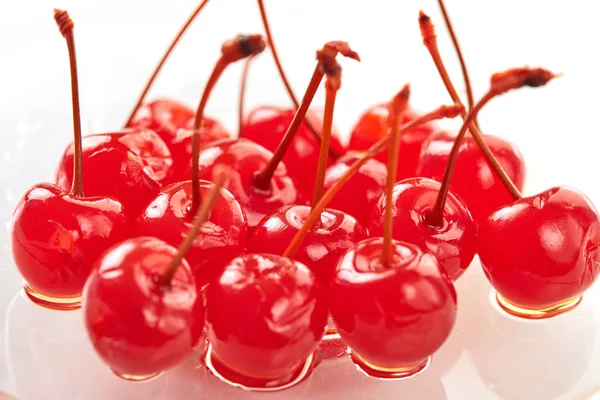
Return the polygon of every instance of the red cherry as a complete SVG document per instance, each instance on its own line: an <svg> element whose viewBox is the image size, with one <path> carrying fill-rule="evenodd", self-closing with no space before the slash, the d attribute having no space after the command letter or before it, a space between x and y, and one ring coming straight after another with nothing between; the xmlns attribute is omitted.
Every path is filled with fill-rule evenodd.
<svg viewBox="0 0 600 400"><path fill-rule="evenodd" d="M383 378L396 378L416 373L426 366L429 358L447 339L455 323L457 310L457 298L452 282L441 269L434 256L424 252L417 246L397 241L393 242L393 258L384 264L381 260L384 239L374 238L362 241L344 255L338 264L336 274L329 287L330 309L339 333L352 350L353 359L366 373Z"/></svg>
<svg viewBox="0 0 600 400"><path fill-rule="evenodd" d="M244 386L281 387L297 379L307 364L315 361L313 353L324 333L328 313L324 291L311 271L302 264L284 257L267 254L251 254L234 259L218 280L208 286L206 296L207 306L207 333L211 349L206 361L222 376L229 380L242 377L245 381L233 383Z"/></svg>
<svg viewBox="0 0 600 400"><path fill-rule="evenodd" d="M327 209L321 214L320 223L315 228L311 229L299 248L293 258L307 266L324 285L328 284L338 260L345 251L367 237L364 228L352 217L343 212L332 209ZM258 224L248 242L247 253L266 253L282 255L294 237L306 222L311 210L309 206L287 206L266 217Z"/></svg>
<svg viewBox="0 0 600 400"><path fill-rule="evenodd" d="M25 193L18 203L13 215L11 230L12 248L15 263L26 282L26 292L33 301L46 307L66 309L79 307L81 293L85 282L92 270L93 262L104 250L127 237L129 233L129 221L120 203L114 200L102 197L86 197L84 191L81 157L81 133L77 73L73 32L73 23L66 11L54 10L54 17L68 45L72 80L72 98L74 129L75 157L71 168L75 170L71 192L67 193L57 186L50 184L39 184L34 186Z"/></svg>
<svg viewBox="0 0 600 400"><path fill-rule="evenodd" d="M486 158L471 136L465 137L461 145L450 187L453 192L461 197L470 210L474 220L478 223L484 220L491 212L500 207L511 203L512 197L502 182L488 164ZM441 181L448 161L455 138L445 132L433 134L428 142L424 145L418 169L418 175ZM483 138L510 179L518 189L522 190L525 179L525 165L524 160L517 147L505 140L494 136L487 135Z"/></svg>
<svg viewBox="0 0 600 400"><path fill-rule="evenodd" d="M351 132L348 146L349 150L367 150L378 141L388 135L390 128L388 120L389 115L387 104L379 104L370 108L361 116ZM400 153L401 161L398 166L397 175L398 180L417 176L417 169L423 144L436 131L436 127L431 123L427 123L418 126L411 129L403 130L401 141L401 148ZM401 116L401 124L405 124L418 118L420 114L413 109L409 109ZM387 164L387 152L379 152L375 158L385 164Z"/></svg>
<svg viewBox="0 0 600 400"><path fill-rule="evenodd" d="M525 197L495 211L480 224L478 252L486 275L504 301L503 306L514 309L510 312L533 318L555 315L556 311L576 305L583 292L592 285L600 271L600 225L598 213L589 199L577 191L562 187L555 187L534 196Z"/></svg>
<svg viewBox="0 0 600 400"><path fill-rule="evenodd" d="M476 227L465 204L450 192L445 203L441 226L434 226L427 222L425 216L433 209L441 187L441 183L425 178L410 178L399 182L394 186L393 195L393 238L398 240L417 245L435 255L440 266L453 281L459 278L470 264L476 252ZM383 236L383 218L386 199L385 193L378 201L371 218L372 222L369 226L369 233L373 236Z"/></svg>
<svg viewBox="0 0 600 400"><path fill-rule="evenodd" d="M11 233L13 257L16 265L27 284L27 292L38 303L57 308L79 307L81 292L86 280L91 272L94 261L109 247L125 239L129 234L129 221L120 203L111 199L99 197L82 197L68 193L53 184L38 184L29 189L21 198L13 214Z"/></svg>
<svg viewBox="0 0 600 400"><path fill-rule="evenodd" d="M377 201L385 189L387 170L385 165L374 159L370 159L352 176L336 196L330 201L330 207L334 209L340 210L352 216L365 226L370 225L371 212ZM344 157L344 161L336 163L328 168L326 172L324 190L329 190L341 177L345 175L357 158L353 157Z"/></svg>
<svg viewBox="0 0 600 400"><path fill-rule="evenodd" d="M297 181L298 188L304 197L309 197L313 192L319 153L319 141L315 138L306 122L303 122L298 129L290 146L283 157L283 161L288 169L289 174ZM263 106L252 111L245 120L241 132L242 137L252 140L274 153L281 142L288 127L294 119L295 111L291 109L283 109L271 106ZM343 154L343 146L336 138L332 136L330 144L337 154ZM320 130L323 120L310 111L305 118L312 120L314 125Z"/></svg>
<svg viewBox="0 0 600 400"><path fill-rule="evenodd" d="M116 198L123 204L129 215L133 218L137 217L146 206L159 192L161 185L150 167L141 156L135 153L115 136L104 134L84 136L82 140L83 151L82 156L84 185L86 194L93 196L108 196ZM73 144L70 144L63 153L56 172L56 182L59 187L66 191L70 190L73 178Z"/></svg>
<svg viewBox="0 0 600 400"><path fill-rule="evenodd" d="M189 265L182 259L168 289L163 286L160 278L177 253L177 249L158 239L149 237L138 237L121 243L104 254L97 262L97 272L91 276L85 288L83 309L86 327L93 346L106 364L118 375L126 379L135 380L147 379L177 364L189 355L201 336L204 320L204 308L201 297L197 293L195 283Z"/></svg>
<svg viewBox="0 0 600 400"><path fill-rule="evenodd" d="M249 233L263 218L282 206L300 203L301 197L297 190L293 181L287 174L285 165L279 164L270 182L270 186L266 191L255 186L255 175L264 168L273 156L269 151L247 139L225 141L206 148L199 154L199 179L210 179L215 165L222 164L227 165L234 171L226 187L239 202L248 220Z"/></svg>
<svg viewBox="0 0 600 400"><path fill-rule="evenodd" d="M141 106L128 126L150 129L156 132L168 146L174 163L172 174L168 179L168 183L183 180L183 175L187 168L192 152L192 136L195 112L183 104L173 100L165 99L158 99ZM200 130L200 145L202 149L216 140L231 138L230 133L215 119L204 116Z"/></svg>
<svg viewBox="0 0 600 400"><path fill-rule="evenodd" d="M217 201L199 235L186 255L186 259L191 267L197 285L201 288L217 277L231 260L244 252L246 246L247 230L247 222L239 204L230 192L224 189L220 193ZM133 226L133 231L136 235L145 236L153 236L163 240L172 246L176 246L184 239L193 223L192 200L192 185L191 180L170 185L162 189L156 198L152 200ZM202 181L200 186L203 198L208 193L213 185L209 182Z"/></svg>

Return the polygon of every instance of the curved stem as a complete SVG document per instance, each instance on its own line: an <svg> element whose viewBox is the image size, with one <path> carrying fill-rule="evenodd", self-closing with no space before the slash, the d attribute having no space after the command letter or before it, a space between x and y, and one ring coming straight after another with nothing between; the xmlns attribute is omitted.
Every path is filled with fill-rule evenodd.
<svg viewBox="0 0 600 400"><path fill-rule="evenodd" d="M203 224L207 221L210 216L210 212L216 203L220 194L220 190L223 186L227 177L227 173L219 173L214 181L214 184L206 200L199 209L195 216L194 222L186 237L179 247L176 254L163 274L161 278L161 287L169 288L177 270L182 261L192 246Z"/></svg>
<svg viewBox="0 0 600 400"><path fill-rule="evenodd" d="M81 112L80 113L79 91L77 61L73 30L74 25L67 12L62 10L54 9L54 17L61 33L65 37L68 49L70 68L72 111L74 138L73 144L74 148L73 152L74 156L74 172L71 191L70 194L76 197L81 197L85 196L83 180L82 143Z"/></svg>
<svg viewBox="0 0 600 400"><path fill-rule="evenodd" d="M141 93L128 118L124 126L126 127L130 125L135 115L141 106L146 96L166 61L184 34L197 16L202 10L208 2L210 0L203 0L200 4L188 18L188 19L177 34L164 54L152 74Z"/></svg>
<svg viewBox="0 0 600 400"><path fill-rule="evenodd" d="M338 86L330 84L329 79L325 86L326 91L326 95L323 124L323 129L321 139L319 158L316 178L314 192L313 190L312 208L316 205L322 196L324 187L327 164L328 152L330 141L332 125L335 104Z"/></svg>
<svg viewBox="0 0 600 400"><path fill-rule="evenodd" d="M238 104L238 138L242 137L245 99L247 82L249 72L249 68L254 56L250 56L252 57L247 58L244 64L240 84L240 88Z"/></svg>
<svg viewBox="0 0 600 400"><path fill-rule="evenodd" d="M308 86L300 106L297 110L295 115L282 140L268 164L255 177L254 185L258 188L264 190L268 189L273 175L286 152L290 146L305 116L324 75L318 64Z"/></svg>
<svg viewBox="0 0 600 400"><path fill-rule="evenodd" d="M454 46L456 53L458 57L464 81L467 97L469 111L473 108L474 100L471 83L465 60L457 37L454 30L453 25L450 18L445 5L444 0L437 0L441 11L448 31Z"/></svg>
<svg viewBox="0 0 600 400"><path fill-rule="evenodd" d="M421 11L419 21L424 43L428 50L444 84L453 101L458 104L462 103L448 74L438 49L437 42L433 25L428 16ZM487 161L498 178L506 188L513 198L518 198L521 196L520 192L501 165L485 141L483 135L477 126L475 117L470 123L468 128L473 138L477 145L483 153ZM468 113L464 109L461 115L465 122Z"/></svg>

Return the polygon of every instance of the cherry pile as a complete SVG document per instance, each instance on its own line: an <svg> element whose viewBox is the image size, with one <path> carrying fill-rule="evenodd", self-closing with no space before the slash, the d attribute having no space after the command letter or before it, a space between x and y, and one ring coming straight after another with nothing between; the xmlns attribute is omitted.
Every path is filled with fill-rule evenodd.
<svg viewBox="0 0 600 400"><path fill-rule="evenodd" d="M34 185L22 196L14 212L11 232L14 261L25 281L25 292L35 304L61 310L82 308L88 335L98 354L115 374L129 380L148 380L190 356L197 347L205 349L201 362L216 376L232 385L251 390L280 390L306 379L327 353L327 342L341 342L357 368L367 375L383 379L407 378L423 370L452 332L458 310L455 284L477 255L503 309L514 316L530 319L554 317L575 307L600 273L600 218L589 198L571 188L555 187L533 196L522 196L526 165L516 146L498 137L483 134L476 116L493 98L523 87L540 87L556 76L543 68L517 68L492 75L488 91L477 102L473 97L465 63L455 39L467 89L467 105L462 102L440 56L432 20L421 11L419 21L423 41L453 102L424 114L410 104L410 85L405 85L390 101L372 106L357 120L346 149L333 127L335 102L342 85L342 69L337 56L360 62L360 56L344 41L327 42L316 54L316 66L301 102L296 99L277 55L262 1L257 1L267 36L243 34L225 42L195 111L171 99L144 100L158 72L184 32L206 4L205 0L193 13L157 67L123 128L114 132L82 135L73 24L66 11L55 10L54 18L67 44L70 59L74 141L68 144L57 167L55 182ZM268 46L294 106L288 110L264 105L245 115L243 108L246 75L251 61ZM213 88L228 65L245 59L239 110L239 129L236 138L204 111ZM464 124L456 135L440 130L434 121L461 116ZM309 108L322 82L325 89L325 107L321 116ZM445 7L440 0L447 27L455 38Z"/></svg>

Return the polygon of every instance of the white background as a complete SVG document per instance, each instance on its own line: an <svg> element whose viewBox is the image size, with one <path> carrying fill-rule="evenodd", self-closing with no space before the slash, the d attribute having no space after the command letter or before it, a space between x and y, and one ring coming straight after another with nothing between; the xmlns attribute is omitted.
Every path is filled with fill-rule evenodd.
<svg viewBox="0 0 600 400"><path fill-rule="evenodd" d="M18 197L30 184L51 179L57 157L71 137L70 102L67 50L52 18L52 7L67 7L75 23L85 130L91 132L118 130L158 58L196 3L192 0L163 1L153 0L0 0L0 216L5 226L0 233L0 388L23 400L52 399L259 399L451 399L576 399L600 387L599 285L595 287L576 311L551 321L533 324L513 321L499 314L489 303L489 288L476 261L458 284L460 311L457 329L425 374L406 382L380 382L360 376L347 361L322 365L310 381L284 393L268 396L247 394L228 388L196 368L194 360L148 384L129 384L116 379L102 367L86 340L78 312L59 313L36 309L18 295L19 283L8 245L8 221ZM485 92L490 73L516 66L541 65L566 75L545 88L515 92L495 101L481 113L480 122L487 132L506 137L520 146L528 165L527 194L560 184L575 186L600 203L598 179L598 99L600 64L597 56L600 33L594 1L505 0L501 1L448 0L478 97ZM421 41L417 21L418 9L423 8L437 23L441 49L457 87L463 89L459 69L434 1L265 0L282 60L299 97L302 93L314 67L314 53L326 40L348 40L364 61L359 64L343 59L344 74L335 117L336 125L346 133L367 106L389 99L406 81L412 84L414 105L424 111L450 101ZM170 96L195 105L224 40L236 34L262 31L254 0L212 0L164 70L151 96ZM252 65L247 104L290 104L267 51ZM232 130L236 129L237 91L241 64L228 69L207 108ZM323 94L315 98L321 105Z"/></svg>

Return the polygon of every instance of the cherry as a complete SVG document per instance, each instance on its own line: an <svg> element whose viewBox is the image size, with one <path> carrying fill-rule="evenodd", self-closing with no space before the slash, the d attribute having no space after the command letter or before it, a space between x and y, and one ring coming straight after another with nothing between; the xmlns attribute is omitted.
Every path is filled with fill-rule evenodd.
<svg viewBox="0 0 600 400"><path fill-rule="evenodd" d="M351 132L348 146L350 151L361 150L367 150L379 140L386 137L390 129L388 119L388 109L387 104L378 104L371 107L361 116ZM401 142L401 161L398 166L397 175L398 179L402 179L416 176L416 172L423 144L437 129L433 124L429 123L420 125L408 130L403 131ZM420 113L412 109L409 109L401 115L401 123L404 124L419 118ZM385 164L387 163L387 152L379 152L375 158Z"/></svg>
<svg viewBox="0 0 600 400"><path fill-rule="evenodd" d="M21 198L13 214L11 229L12 250L15 263L26 282L25 291L34 302L43 306L60 309L73 309L79 307L84 284L92 270L93 262L104 250L127 237L129 233L129 222L121 204L116 200L104 197L87 197L84 190L83 177L81 131L76 60L73 31L73 23L66 11L54 10L54 17L62 34L66 39L69 51L71 75L74 132L74 172L72 188L68 193L53 184L38 184L29 189Z"/></svg>
<svg viewBox="0 0 600 400"><path fill-rule="evenodd" d="M118 376L131 380L146 380L175 365L188 356L200 338L205 320L203 299L198 293L192 272L187 262L183 259L219 197L225 174L220 173L206 201L198 211L193 225L178 249L157 238L149 237L139 237L127 240L108 250L96 263L96 272L89 278L84 291L84 320L91 341L100 357Z"/></svg>
<svg viewBox="0 0 600 400"><path fill-rule="evenodd" d="M206 356L206 364L215 375L231 384L248 389L277 390L288 387L306 378L316 364L315 351L324 333L328 313L325 297L325 292L311 271L301 263L284 257L268 254L248 254L233 260L218 280L208 286L206 294L206 307L207 335L210 346Z"/></svg>
<svg viewBox="0 0 600 400"><path fill-rule="evenodd" d="M264 171L262 180L268 179L269 171L275 168L281 160L285 163L291 176L296 180L298 188L305 198L313 194L319 150L319 142L310 135L308 130L303 122L316 91L325 73L322 63L320 60L316 67L301 104L296 113L291 110L282 110L271 107L265 107L254 111L247 119L241 130L242 137L251 139L268 149L274 151L275 156L271 162L268 170ZM335 56L339 53L345 56L360 61L358 54L350 49L346 42L329 42L317 53ZM334 141L333 145L339 147L340 145Z"/></svg>
<svg viewBox="0 0 600 400"><path fill-rule="evenodd" d="M366 237L366 233L363 227L352 217L338 210L326 209L321 215L316 227L311 230L296 253L290 256L306 265L326 287L339 258L342 254L356 243ZM301 228L311 211L311 207L297 205L283 207L262 219L255 229L248 242L248 253L260 253L283 254L293 238ZM330 55L327 61L321 60L328 65L326 70L327 78L326 82L325 123L323 129L315 189L312 203L313 207L318 203L322 196L326 170L331 129L336 94L341 84L341 68L335 60L335 56Z"/></svg>
<svg viewBox="0 0 600 400"><path fill-rule="evenodd" d="M420 372L427 366L429 358L447 339L455 323L457 306L455 290L452 283L433 255L412 244L393 240L392 193L396 176L400 138L399 131L399 120L401 113L407 109L409 91L407 85L390 103L390 122L391 127L383 238L373 238L362 241L344 254L337 266L335 275L329 287L330 311L340 335L350 347L353 361L365 374L385 379L403 378Z"/></svg>
<svg viewBox="0 0 600 400"><path fill-rule="evenodd" d="M523 158L517 147L503 139L481 134L475 118L468 127L473 137L465 139L456 163L457 172L451 186L452 190L462 198L468 206L476 223L478 223L498 207L510 203L512 197L523 188L525 177L525 166ZM424 144L417 172L419 176L440 180L448 163L451 146L450 142L457 140L445 133L439 133L431 137L428 143ZM429 16L420 11L419 22L423 40L453 101L461 105L460 99L448 75L438 49L435 28ZM450 21L442 1L439 2L449 29L453 33ZM469 78L464 65L463 74L469 94L470 89ZM462 60L460 49L456 40L457 53ZM466 120L466 110L461 115Z"/></svg>
<svg viewBox="0 0 600 400"><path fill-rule="evenodd" d="M340 191L339 195L332 198L330 206L335 209L343 211L353 216L364 226L369 226L372 221L372 210L380 197L384 193L387 174L387 167L379 161L369 158L356 173L352 175L348 182ZM422 126L436 119L447 118L454 118L462 110L462 106L442 106L434 110L402 125L402 132L414 132ZM330 189L349 171L354 163L363 156L358 152L349 152L336 163L328 168L325 177L325 190ZM375 157L388 146L388 136L377 141L369 147L366 154L373 153ZM404 143L401 138L401 150L404 155ZM408 113L404 112L401 117L402 121ZM390 115L386 110L385 114Z"/></svg>

